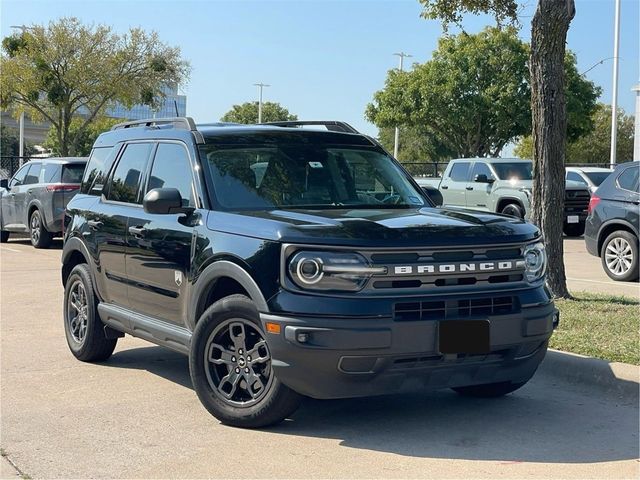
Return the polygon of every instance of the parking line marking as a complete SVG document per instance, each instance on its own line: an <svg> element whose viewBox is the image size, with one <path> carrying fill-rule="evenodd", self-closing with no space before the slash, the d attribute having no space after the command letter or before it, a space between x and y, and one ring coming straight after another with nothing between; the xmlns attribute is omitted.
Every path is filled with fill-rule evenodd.
<svg viewBox="0 0 640 480"><path fill-rule="evenodd" d="M585 279L580 279L567 277L567 280L581 282L586 282L603 284L632 287L639 288L639 286L637 285L629 284L620 282L606 281L591 280Z"/></svg>
<svg viewBox="0 0 640 480"><path fill-rule="evenodd" d="M7 247L3 247L5 246L1 247L0 248L1 250L5 250L17 253L23 253L19 250L14 249Z"/></svg>

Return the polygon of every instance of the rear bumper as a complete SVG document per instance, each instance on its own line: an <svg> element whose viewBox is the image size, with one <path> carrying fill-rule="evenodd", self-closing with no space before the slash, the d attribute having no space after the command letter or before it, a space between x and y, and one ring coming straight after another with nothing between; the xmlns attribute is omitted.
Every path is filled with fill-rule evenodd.
<svg viewBox="0 0 640 480"><path fill-rule="evenodd" d="M526 381L533 375L546 352L548 341L558 321L558 312L550 301L542 305L523 307L518 313L485 317L491 324L490 336L491 352L483 355L441 354L438 350L438 321L422 321L400 322L390 318L318 318L261 313L261 323L271 322L281 325L280 335L266 334L273 360L272 364L277 376L283 383L299 393L315 398L340 398L387 394L426 388L433 389L508 381Z"/></svg>

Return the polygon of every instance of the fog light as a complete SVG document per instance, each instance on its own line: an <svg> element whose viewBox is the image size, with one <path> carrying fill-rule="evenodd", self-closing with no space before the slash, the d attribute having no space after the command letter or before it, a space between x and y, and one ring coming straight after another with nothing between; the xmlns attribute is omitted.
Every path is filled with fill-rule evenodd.
<svg viewBox="0 0 640 480"><path fill-rule="evenodd" d="M309 334L307 333L298 333L297 337L297 341L300 343L307 343L309 339Z"/></svg>

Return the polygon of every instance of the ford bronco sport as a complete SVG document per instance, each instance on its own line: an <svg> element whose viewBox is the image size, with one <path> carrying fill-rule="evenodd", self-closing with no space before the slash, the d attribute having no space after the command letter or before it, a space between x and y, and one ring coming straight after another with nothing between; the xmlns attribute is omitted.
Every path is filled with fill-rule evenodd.
<svg viewBox="0 0 640 480"><path fill-rule="evenodd" d="M329 131L295 128L308 122L245 126L217 124L196 126L189 117L122 123L97 138L78 194L67 207L62 263L65 335L71 352L82 361L105 361L113 352L118 338L126 333L187 354L194 389L207 410L224 423L245 427L261 427L281 421L295 410L302 396L326 399L386 394L421 388L452 388L460 394L483 397L501 396L520 388L531 378L544 356L558 315L545 284L546 256L539 229L523 220L493 213L434 207L406 171L374 141L341 122L315 122Z"/></svg>

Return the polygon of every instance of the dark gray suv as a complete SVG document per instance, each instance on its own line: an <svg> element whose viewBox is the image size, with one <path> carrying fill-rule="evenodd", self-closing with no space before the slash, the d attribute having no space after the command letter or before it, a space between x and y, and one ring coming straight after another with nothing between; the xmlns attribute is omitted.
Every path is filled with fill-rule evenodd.
<svg viewBox="0 0 640 480"><path fill-rule="evenodd" d="M585 239L587 250L592 254L601 258L603 269L611 279L622 281L630 281L637 280L639 276L638 250L640 203L640 186L639 182L640 162L630 162L619 165L613 173L603 181L591 198L588 217L586 222Z"/></svg>
<svg viewBox="0 0 640 480"><path fill-rule="evenodd" d="M87 159L80 157L69 158L50 158L33 160L22 166L10 180L0 180L0 238L3 243L7 241L11 232L28 233L34 248L47 248L54 236L62 233L62 220L67 203L79 190Z"/></svg>

